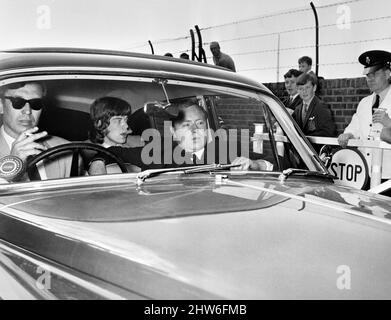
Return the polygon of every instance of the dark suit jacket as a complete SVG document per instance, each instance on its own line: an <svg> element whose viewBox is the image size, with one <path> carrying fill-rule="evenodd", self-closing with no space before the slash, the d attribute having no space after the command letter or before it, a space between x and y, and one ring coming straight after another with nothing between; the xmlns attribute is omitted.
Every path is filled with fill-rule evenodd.
<svg viewBox="0 0 391 320"><path fill-rule="evenodd" d="M143 159L143 147L130 148L122 147L109 147L108 150L111 151L126 162L138 166L143 170L150 169L185 167L197 165L212 164L226 164L230 163L229 154L228 150L220 156L219 152L220 150L218 141L214 144L210 143L206 145L201 159L197 159L195 163L191 153L187 153L182 149L181 149L174 143L172 149L168 155L167 153L165 158L163 147L161 151L160 159L156 159L156 162L146 163ZM113 160L103 155L99 154L97 158L105 160L106 164L111 164ZM144 149L144 157L146 152ZM167 162L167 156L169 159Z"/></svg>
<svg viewBox="0 0 391 320"><path fill-rule="evenodd" d="M315 96L311 102L306 116L303 123L302 116L302 112L303 106L302 102L295 110L292 116L295 120L306 136L319 136L332 137L336 136L336 127L332 117L331 111L329 107L325 104L317 97Z"/></svg>
<svg viewBox="0 0 391 320"><path fill-rule="evenodd" d="M145 163L142 156L144 147L131 148L123 147L111 147L107 149L111 151L123 160L123 161L140 167L142 171L149 169L178 168L185 167L209 164L229 164L237 157L241 156L249 158L252 160L265 160L274 164L277 170L276 161L272 153L268 155L253 153L245 147L240 146L240 140L237 141L237 147L233 151L231 156L229 148L234 146L230 143L220 145L217 137L215 144L209 143L205 146L202 158L193 162L192 154L187 153L182 149L179 148L175 151L176 144L174 144L170 154L168 154L171 161L165 161L163 151L163 147L159 163ZM288 157L284 157L278 156L279 161L283 169L291 167ZM113 162L113 160L104 155L98 155L97 159L105 159L106 165ZM181 157L175 158L174 156L174 152L179 152ZM227 146L227 150L222 150L221 147Z"/></svg>
<svg viewBox="0 0 391 320"><path fill-rule="evenodd" d="M298 105L302 104L302 100L298 94L292 102L290 102L290 97L288 96L283 102L286 108L290 109L295 110Z"/></svg>

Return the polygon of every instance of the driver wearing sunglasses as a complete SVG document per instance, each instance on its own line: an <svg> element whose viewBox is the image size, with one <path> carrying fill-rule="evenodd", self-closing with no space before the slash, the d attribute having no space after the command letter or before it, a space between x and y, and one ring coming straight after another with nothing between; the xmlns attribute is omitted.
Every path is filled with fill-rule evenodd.
<svg viewBox="0 0 391 320"><path fill-rule="evenodd" d="M45 92L43 85L37 82L26 82L8 85L0 89L0 109L3 109L3 123L0 129L0 158L9 155L13 155L19 157L24 163L29 156L34 156L51 147L62 144L68 143L68 141L59 137L51 136L45 131L40 132L37 126L41 115L42 110L45 106L44 100ZM46 179L61 178L69 176L71 165L71 156L65 156L43 163L38 163L37 168L42 180Z"/></svg>

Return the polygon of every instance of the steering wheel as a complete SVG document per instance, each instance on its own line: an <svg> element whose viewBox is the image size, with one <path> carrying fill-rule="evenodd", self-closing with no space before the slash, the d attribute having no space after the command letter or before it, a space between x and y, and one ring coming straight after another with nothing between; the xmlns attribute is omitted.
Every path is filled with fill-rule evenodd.
<svg viewBox="0 0 391 320"><path fill-rule="evenodd" d="M126 173L128 172L125 164L122 159L110 151L103 147L99 145L91 143L83 142L74 142L70 143L59 145L48 149L44 151L37 155L27 159L26 168L30 180L41 180L36 167L37 163L47 158L63 153L68 154L69 153L65 151L73 151L72 156L72 160L70 176L74 177L79 175L79 156L86 157L80 151L89 150L97 151L98 153L102 153L110 158L112 158L119 167L122 173Z"/></svg>

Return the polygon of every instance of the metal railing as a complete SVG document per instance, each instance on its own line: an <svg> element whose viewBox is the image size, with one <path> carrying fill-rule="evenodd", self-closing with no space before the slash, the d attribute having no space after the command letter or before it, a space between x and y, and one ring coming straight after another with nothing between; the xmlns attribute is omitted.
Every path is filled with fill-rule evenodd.
<svg viewBox="0 0 391 320"><path fill-rule="evenodd" d="M382 170L382 162L384 150L391 150L391 144L385 142L380 140L369 140L365 141L357 139L349 139L347 146L352 147L369 148L374 149L372 153L371 170L370 190L369 191L378 193L387 189L391 186L391 180L386 182L381 186ZM337 138L331 137L306 136L309 141L314 144L318 144L335 146L339 146ZM274 137L276 142L289 142L286 136L280 135L275 135ZM258 139L260 138L266 140L268 139L268 134L264 133L258 134L254 134L254 138Z"/></svg>
<svg viewBox="0 0 391 320"><path fill-rule="evenodd" d="M371 170L370 191L377 186L381 185L382 171L382 163L384 150L391 150L391 144L385 142L380 140L368 140L350 139L347 146L352 147L369 148L374 149L372 152ZM308 139L311 143L333 145L338 146L337 138L323 137L307 136Z"/></svg>

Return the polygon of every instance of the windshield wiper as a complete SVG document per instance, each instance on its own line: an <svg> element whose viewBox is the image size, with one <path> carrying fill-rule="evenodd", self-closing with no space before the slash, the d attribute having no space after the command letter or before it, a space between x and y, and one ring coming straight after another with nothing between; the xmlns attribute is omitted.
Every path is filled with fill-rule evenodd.
<svg viewBox="0 0 391 320"><path fill-rule="evenodd" d="M304 176L317 177L329 179L333 179L331 180L337 179L337 177L333 175L328 173L324 173L320 172L301 169L288 168L288 169L282 171L282 172L279 177L279 180L282 182L286 180L289 176L294 175Z"/></svg>
<svg viewBox="0 0 391 320"><path fill-rule="evenodd" d="M217 170L220 170L229 169L233 167L238 167L241 165L239 164L235 165L231 164L211 164L213 165L198 166L194 168L185 170L184 171L185 174L199 173L204 172L213 172Z"/></svg>
<svg viewBox="0 0 391 320"><path fill-rule="evenodd" d="M231 164L208 164L210 165L205 165L185 167L176 168L158 169L152 169L143 171L138 174L137 179L137 185L140 185L145 182L146 179L166 173L173 172L181 172L185 174L189 174L207 172L213 172L218 170L222 170L229 169L233 167L237 167L241 165L239 164L235 165Z"/></svg>

